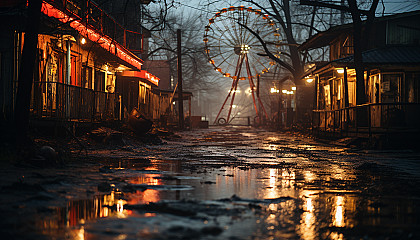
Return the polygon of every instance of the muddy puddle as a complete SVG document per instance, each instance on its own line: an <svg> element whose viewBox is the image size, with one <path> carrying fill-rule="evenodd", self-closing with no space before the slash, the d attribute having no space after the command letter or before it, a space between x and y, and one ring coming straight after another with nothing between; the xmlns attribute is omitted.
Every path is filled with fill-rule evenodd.
<svg viewBox="0 0 420 240"><path fill-rule="evenodd" d="M415 239L420 237L418 230L420 220L418 181L407 183L408 175L377 163L378 158L355 153L342 148L325 146L311 140L247 128L243 129L232 128L183 133L181 141L174 141L162 146L149 146L154 155L146 157L114 158L105 159L90 175L98 175L97 189L91 198L70 198L64 206L48 207L48 213L36 218L33 223L40 237L62 239Z"/></svg>

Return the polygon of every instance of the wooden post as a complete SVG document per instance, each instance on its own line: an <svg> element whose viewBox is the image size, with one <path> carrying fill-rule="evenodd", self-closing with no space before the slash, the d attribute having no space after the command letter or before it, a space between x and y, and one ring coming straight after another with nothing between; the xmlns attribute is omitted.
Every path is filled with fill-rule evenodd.
<svg viewBox="0 0 420 240"><path fill-rule="evenodd" d="M16 98L16 106L14 112L16 135L16 139L21 145L26 140L29 127L30 103L34 72L35 65L37 54L38 33L41 14L42 0L35 0L33 1L29 1L28 10L28 14L25 38L22 53L22 59L20 67L20 72L18 78L18 86Z"/></svg>
<svg viewBox="0 0 420 240"><path fill-rule="evenodd" d="M192 127L192 115L191 111L192 111L191 101L191 97L189 97L188 100L189 112L188 117L189 115L189 128L191 131Z"/></svg>
<svg viewBox="0 0 420 240"><path fill-rule="evenodd" d="M182 85L182 70L181 51L181 29L178 29L177 32L177 48L178 62L177 67L178 65L178 93L179 121L179 126L180 130L183 130L184 128L184 121L183 102L183 95L182 90L183 92Z"/></svg>
<svg viewBox="0 0 420 240"><path fill-rule="evenodd" d="M348 82L347 67L344 67L344 76L343 80L344 88L344 103L345 111L344 109L345 117L345 128L346 134L348 137L349 123L350 119L349 114L349 99L348 86Z"/></svg>

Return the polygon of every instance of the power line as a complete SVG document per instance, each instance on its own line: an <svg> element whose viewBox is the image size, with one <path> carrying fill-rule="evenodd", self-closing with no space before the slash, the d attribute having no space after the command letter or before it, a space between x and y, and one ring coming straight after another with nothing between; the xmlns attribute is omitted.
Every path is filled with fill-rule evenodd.
<svg viewBox="0 0 420 240"><path fill-rule="evenodd" d="M202 8L200 8L188 5L180 2L179 4L183 6L187 7L200 11L212 14L214 14L214 12L211 12Z"/></svg>

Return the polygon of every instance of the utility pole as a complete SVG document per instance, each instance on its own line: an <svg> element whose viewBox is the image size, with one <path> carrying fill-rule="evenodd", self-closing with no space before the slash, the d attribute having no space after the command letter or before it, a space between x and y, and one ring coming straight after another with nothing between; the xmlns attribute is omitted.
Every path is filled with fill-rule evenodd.
<svg viewBox="0 0 420 240"><path fill-rule="evenodd" d="M180 130L183 130L184 128L184 121L183 102L183 98L182 79L182 70L181 51L181 29L178 29L177 32L177 47L178 63L177 65L178 69L178 103L179 111L178 109L179 115L179 126Z"/></svg>

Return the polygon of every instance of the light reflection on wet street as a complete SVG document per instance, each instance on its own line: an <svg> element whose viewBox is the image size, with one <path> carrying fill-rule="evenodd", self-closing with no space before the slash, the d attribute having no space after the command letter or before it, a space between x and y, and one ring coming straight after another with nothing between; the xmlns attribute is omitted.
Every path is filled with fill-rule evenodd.
<svg viewBox="0 0 420 240"><path fill-rule="evenodd" d="M226 127L179 133L183 138L168 140L168 144L149 146L146 152L130 151L131 157L117 157L104 160L101 165L93 165L90 172L81 172L95 184L99 182L97 190L93 190L93 198L68 197L66 206L51 205L41 214L35 214L34 222L39 235L30 235L38 238L79 239L414 239L419 238L419 176L402 170L398 165L409 164L410 168L420 166L416 153L412 153L409 158L396 158L390 162L389 155L378 153L372 154L318 143L308 138L293 136L245 127ZM45 186L47 192L58 191L56 186ZM101 177L95 181L95 176L99 173ZM24 208L32 208L27 202ZM70 184L66 189L73 189Z"/></svg>

